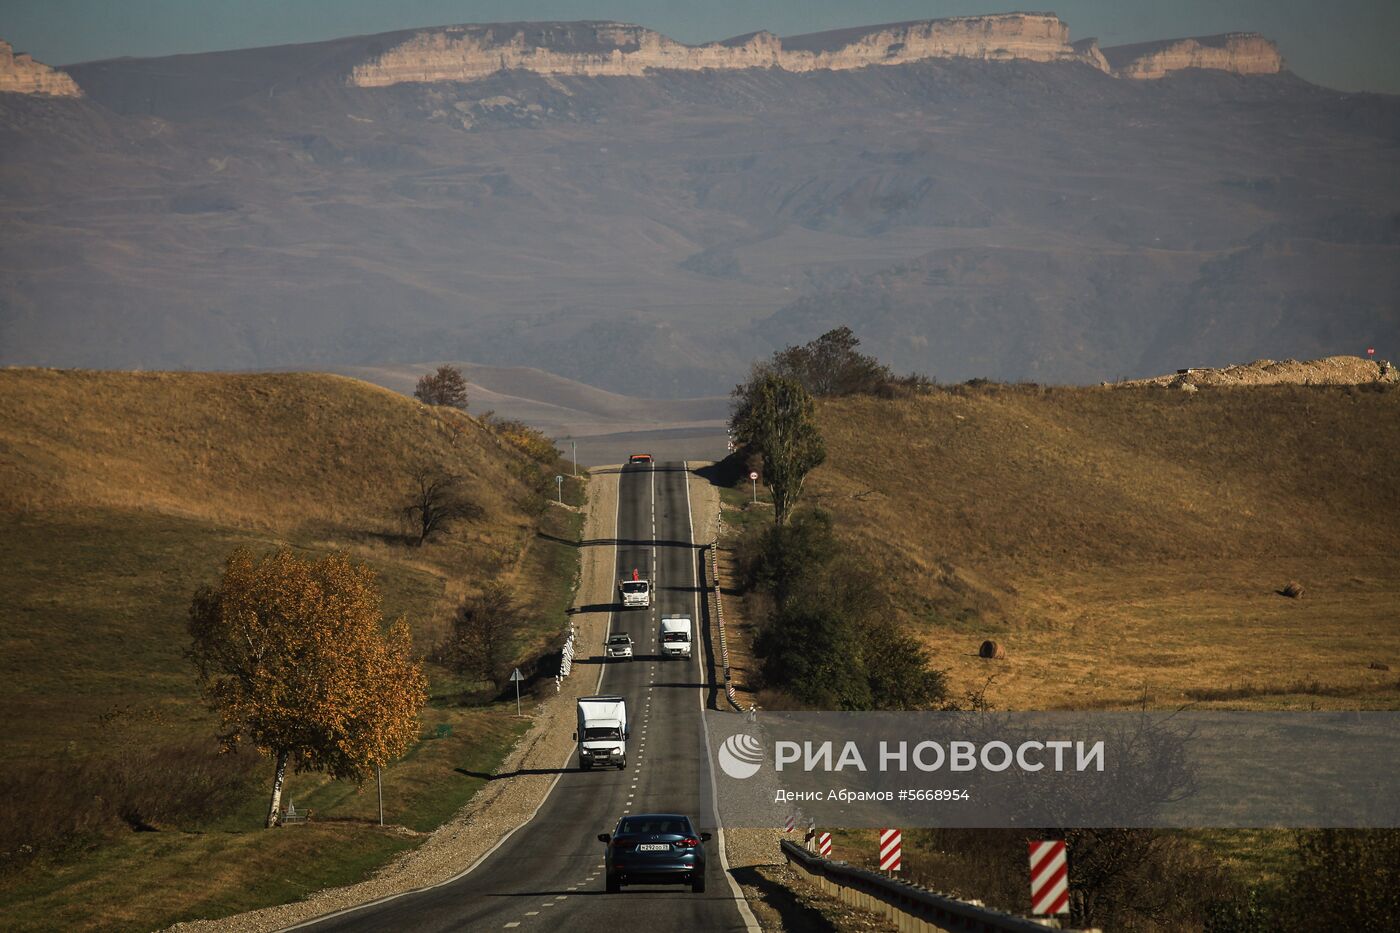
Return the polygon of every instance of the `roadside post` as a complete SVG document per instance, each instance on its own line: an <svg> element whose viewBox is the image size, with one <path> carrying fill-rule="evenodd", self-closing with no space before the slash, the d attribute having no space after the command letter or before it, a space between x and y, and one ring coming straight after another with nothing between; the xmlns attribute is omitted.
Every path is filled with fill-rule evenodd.
<svg viewBox="0 0 1400 933"><path fill-rule="evenodd" d="M517 716L521 715L520 684L524 679L517 666L514 670L509 680L515 685L515 689L517 702Z"/></svg>
<svg viewBox="0 0 1400 933"><path fill-rule="evenodd" d="M1037 915L1065 914L1069 912L1069 891L1067 865L1066 844L1064 840L1044 840L1028 842L1030 869L1032 910Z"/></svg>
<svg viewBox="0 0 1400 933"><path fill-rule="evenodd" d="M573 474L576 478L578 475L577 453L576 444L576 440L571 440Z"/></svg>
<svg viewBox="0 0 1400 933"><path fill-rule="evenodd" d="M902 832L898 829L881 829L879 840L879 866L881 870L890 873L901 871L902 851Z"/></svg>
<svg viewBox="0 0 1400 933"><path fill-rule="evenodd" d="M753 486L753 502L755 505L757 501L756 492L756 483L758 476L758 472L754 471L749 474L749 477Z"/></svg>
<svg viewBox="0 0 1400 933"><path fill-rule="evenodd" d="M561 475L556 475L555 480L557 488L558 497L558 501L562 506L562 486L565 478Z"/></svg>
<svg viewBox="0 0 1400 933"><path fill-rule="evenodd" d="M817 845L818 853L824 858L830 858L832 850L832 842L831 833L827 832L819 833L817 840Z"/></svg>
<svg viewBox="0 0 1400 933"><path fill-rule="evenodd" d="M379 825L382 827L384 824L383 799L382 782L382 767L376 763L376 771Z"/></svg>

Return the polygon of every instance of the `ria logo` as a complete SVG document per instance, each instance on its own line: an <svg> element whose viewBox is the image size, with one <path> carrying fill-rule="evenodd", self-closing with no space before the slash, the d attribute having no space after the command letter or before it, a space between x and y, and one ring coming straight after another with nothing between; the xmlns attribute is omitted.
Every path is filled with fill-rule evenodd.
<svg viewBox="0 0 1400 933"><path fill-rule="evenodd" d="M748 779L759 771L763 756L763 745L757 737L748 734L740 733L731 736L722 743L718 753L718 757L721 768L726 775L735 779Z"/></svg>

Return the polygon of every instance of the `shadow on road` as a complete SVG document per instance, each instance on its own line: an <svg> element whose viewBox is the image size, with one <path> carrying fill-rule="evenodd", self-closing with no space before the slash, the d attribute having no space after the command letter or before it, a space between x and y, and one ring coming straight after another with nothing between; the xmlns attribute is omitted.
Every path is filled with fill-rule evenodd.
<svg viewBox="0 0 1400 933"><path fill-rule="evenodd" d="M572 607L567 610L567 614L572 615L581 613L596 612L611 612L619 609L619 604L613 603L595 603L586 605L579 607Z"/></svg>
<svg viewBox="0 0 1400 933"><path fill-rule="evenodd" d="M491 781L521 776L562 774L582 771L583 769L576 767L564 768L519 769L514 771L497 773L495 774L470 770L463 768L455 768L454 771L465 776Z"/></svg>

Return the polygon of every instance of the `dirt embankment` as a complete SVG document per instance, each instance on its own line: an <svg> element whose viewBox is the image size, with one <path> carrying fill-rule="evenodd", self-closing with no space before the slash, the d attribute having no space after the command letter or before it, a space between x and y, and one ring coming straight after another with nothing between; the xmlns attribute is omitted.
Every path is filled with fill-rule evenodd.
<svg viewBox="0 0 1400 933"><path fill-rule="evenodd" d="M1315 385L1354 385L1378 382L1400 382L1400 371L1388 361L1342 355L1307 361L1291 360L1277 361L1265 359L1221 368L1189 368L1172 374L1116 383L1120 386L1158 385L1167 387L1290 384Z"/></svg>

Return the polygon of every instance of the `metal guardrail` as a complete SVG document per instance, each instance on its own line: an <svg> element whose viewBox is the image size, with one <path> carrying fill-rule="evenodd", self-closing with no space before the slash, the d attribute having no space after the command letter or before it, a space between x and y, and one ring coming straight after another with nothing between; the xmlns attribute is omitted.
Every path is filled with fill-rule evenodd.
<svg viewBox="0 0 1400 933"><path fill-rule="evenodd" d="M911 883L889 878L874 871L823 858L788 840L781 840L781 849L789 864L816 879L823 889L851 905L883 914L891 919L900 931L920 931L925 930L1027 933L1044 933L1048 929L1061 929L1057 920L1040 920L1017 916L935 893Z"/></svg>
<svg viewBox="0 0 1400 933"><path fill-rule="evenodd" d="M726 696L732 707L739 712L745 711L738 701L733 683L731 667L728 652L726 629L724 619L717 554L718 549L717 541L710 545L711 573L713 581L714 603L720 649L720 657Z"/></svg>

